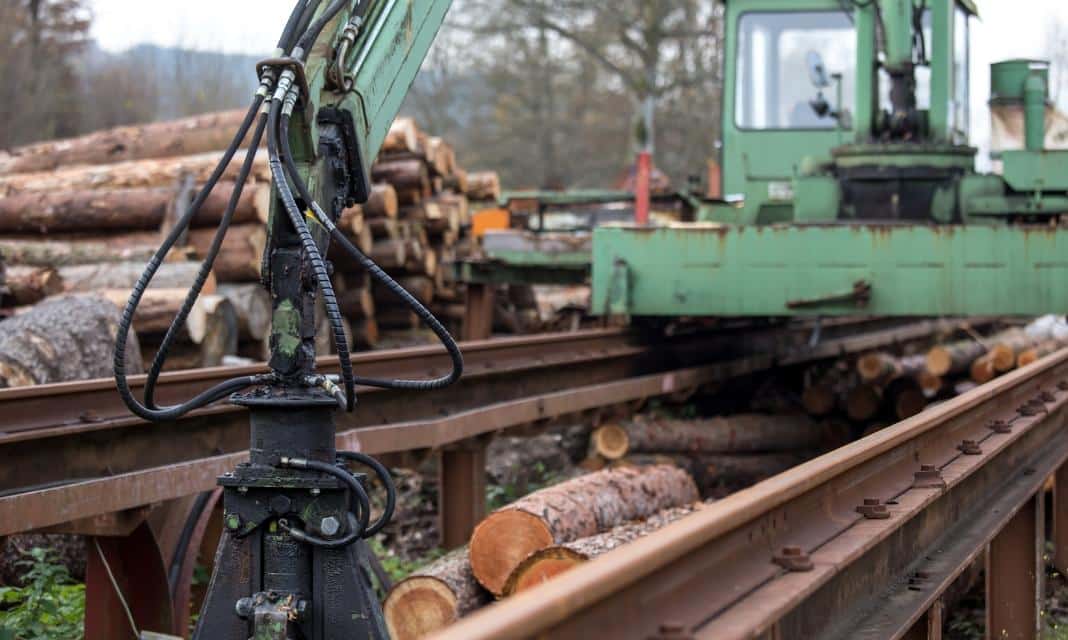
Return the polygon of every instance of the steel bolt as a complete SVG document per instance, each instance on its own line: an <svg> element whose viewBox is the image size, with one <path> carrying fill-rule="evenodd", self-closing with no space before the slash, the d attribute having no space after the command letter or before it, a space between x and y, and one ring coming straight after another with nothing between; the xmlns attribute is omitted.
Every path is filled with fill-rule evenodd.
<svg viewBox="0 0 1068 640"><path fill-rule="evenodd" d="M982 455L982 449L976 441L965 439L957 448L965 455Z"/></svg>
<svg viewBox="0 0 1068 640"><path fill-rule="evenodd" d="M944 489L947 485L942 477L939 469L933 465L923 464L920 469L914 475L914 488L935 488Z"/></svg>
<svg viewBox="0 0 1068 640"><path fill-rule="evenodd" d="M996 433L1003 434L1011 433L1012 429L1010 424L1004 420L999 419L995 419L988 424L988 428Z"/></svg>
<svg viewBox="0 0 1068 640"><path fill-rule="evenodd" d="M861 514L867 519L888 519L890 514L887 508L879 498L865 498L862 505L857 507L856 511Z"/></svg>
<svg viewBox="0 0 1068 640"><path fill-rule="evenodd" d="M329 516L322 519L320 523L320 529L323 534L329 537L337 534L340 529L340 521L334 516Z"/></svg>
<svg viewBox="0 0 1068 640"><path fill-rule="evenodd" d="M247 494L248 492L248 487L245 486L241 486L237 488L237 491L241 494Z"/></svg>
<svg viewBox="0 0 1068 640"><path fill-rule="evenodd" d="M1043 403L1048 404L1055 402L1056 398L1051 392L1046 390L1040 391L1036 397L1036 399Z"/></svg>
<svg viewBox="0 0 1068 640"><path fill-rule="evenodd" d="M773 562L787 570L793 572L801 572L813 570L814 566L812 560L803 550L800 546L792 545L787 545L782 548L780 552L773 557Z"/></svg>

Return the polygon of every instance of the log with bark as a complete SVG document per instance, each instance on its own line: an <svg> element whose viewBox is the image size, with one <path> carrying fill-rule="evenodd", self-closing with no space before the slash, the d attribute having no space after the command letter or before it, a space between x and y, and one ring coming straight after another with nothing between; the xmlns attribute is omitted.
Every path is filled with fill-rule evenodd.
<svg viewBox="0 0 1068 640"><path fill-rule="evenodd" d="M466 196L472 200L491 200L497 202L500 198L501 193L500 178L496 171L483 171L481 172L472 172L467 174L467 187Z"/></svg>
<svg viewBox="0 0 1068 640"><path fill-rule="evenodd" d="M227 300L233 308L237 322L238 334L241 340L252 341L261 341L269 337L272 317L272 303L270 294L261 283L251 283L247 284L223 284L218 287L218 294Z"/></svg>
<svg viewBox="0 0 1068 640"><path fill-rule="evenodd" d="M926 368L929 373L938 377L951 377L967 372L975 360L987 352L986 346L972 338L956 342L937 346L929 350L926 357Z"/></svg>
<svg viewBox="0 0 1068 640"><path fill-rule="evenodd" d="M1020 353L1017 358L1017 366L1022 367L1026 366L1042 358L1054 353L1062 347L1063 343L1057 340L1046 340L1035 346L1025 350Z"/></svg>
<svg viewBox="0 0 1068 640"><path fill-rule="evenodd" d="M612 464L616 466L624 465L647 466L661 464L670 464L685 470L691 474L702 496L707 497L721 497L742 489L792 468L818 455L818 450L809 450L785 452L724 454L714 453L674 453L664 454L634 453Z"/></svg>
<svg viewBox="0 0 1068 640"><path fill-rule="evenodd" d="M658 453L684 452L725 453L786 451L819 447L828 434L824 426L800 415L737 414L724 417L692 420L678 420L641 416L623 423L627 436L629 452Z"/></svg>
<svg viewBox="0 0 1068 640"><path fill-rule="evenodd" d="M847 393L844 399L845 411L848 417L855 422L862 422L870 420L877 415L882 404L882 398L878 386L871 384L859 384Z"/></svg>
<svg viewBox="0 0 1068 640"><path fill-rule="evenodd" d="M399 207L397 192L390 183L377 183L372 186L372 191L367 202L360 206L366 219L389 218L397 218Z"/></svg>
<svg viewBox="0 0 1068 640"><path fill-rule="evenodd" d="M404 158L392 160L388 159L376 163L372 168L372 177L375 182L385 182L391 184L396 192L399 205L411 205L420 203L431 195L431 185L426 164L421 158Z"/></svg>
<svg viewBox="0 0 1068 640"><path fill-rule="evenodd" d="M244 109L202 115L151 124L125 126L96 132L76 138L43 142L17 148L0 156L0 174L22 173L55 169L62 166L106 164L140 159L178 156L225 149L234 137L245 116Z"/></svg>
<svg viewBox="0 0 1068 640"><path fill-rule="evenodd" d="M489 603L493 598L476 581L471 570L467 547L453 551L407 577L393 586L383 603L383 613L392 640L418 640L446 627L465 615Z"/></svg>
<svg viewBox="0 0 1068 640"><path fill-rule="evenodd" d="M144 266L153 255L158 247L158 237L154 234L125 234L120 236L72 238L28 239L21 237L0 238L0 252L8 264L56 268L68 265L132 262L139 262ZM177 259L186 259L191 251L175 250L171 255Z"/></svg>
<svg viewBox="0 0 1068 640"><path fill-rule="evenodd" d="M14 387L68 381L110 377L120 312L109 299L88 295L63 295L47 299L17 315L0 323L0 387ZM137 336L132 332L127 343L126 360L129 374L140 373L141 356Z"/></svg>
<svg viewBox="0 0 1068 640"><path fill-rule="evenodd" d="M704 507L706 503L696 502L692 504L667 509L656 513L644 519L627 522L602 533L558 545L549 546L532 553L517 566L509 576L502 591L505 597L533 588L587 561L646 536L688 516Z"/></svg>
<svg viewBox="0 0 1068 640"><path fill-rule="evenodd" d="M476 527L469 546L472 569L477 580L493 594L501 595L508 577L517 565L531 553L547 546L575 540L602 532L627 521L647 517L661 510L698 501L698 494L693 479L685 471L672 466L662 465L642 468L611 469L585 475L529 495L510 505L491 514Z"/></svg>
<svg viewBox="0 0 1068 640"><path fill-rule="evenodd" d="M415 275L416 276L399 276L395 278L398 283L418 300L425 305L429 304L432 300L434 295L434 281L428 277ZM394 307L403 305L403 301L393 292L379 282L375 282L372 287L375 307Z"/></svg>
<svg viewBox="0 0 1068 640"><path fill-rule="evenodd" d="M0 175L0 198L28 192L163 187L172 188L187 176L196 184L205 184L214 171L223 154L218 151L196 155L127 162L109 165L78 166L37 173ZM271 180L266 155L261 153L256 156L250 177L255 184L269 184ZM245 152L239 151L222 175L220 180L231 182L236 179L245 158Z"/></svg>
<svg viewBox="0 0 1068 640"><path fill-rule="evenodd" d="M177 194L176 188L157 187L149 188L32 192L0 198L0 233L49 233L127 231L159 229L164 222ZM269 207L269 185L246 185L234 213L234 223L266 221ZM235 187L233 182L224 182L217 185L190 222L193 227L216 226L227 208Z"/></svg>
<svg viewBox="0 0 1068 640"><path fill-rule="evenodd" d="M417 154L423 152L426 136L421 131L413 118L405 117L398 117L392 124L382 144L381 153L385 154L396 153L410 153Z"/></svg>
<svg viewBox="0 0 1068 640"><path fill-rule="evenodd" d="M215 261L213 270L220 282L257 282L260 278L263 252L266 246L267 236L265 227L260 224L232 225L228 231L219 254ZM188 244L193 247L198 258L205 257L215 234L215 229L194 229L188 233Z"/></svg>
<svg viewBox="0 0 1068 640"><path fill-rule="evenodd" d="M63 276L55 269L50 267L15 266L6 267L4 283L8 292L6 299L10 301L11 306L17 306L32 305L50 296L63 292L64 288Z"/></svg>
<svg viewBox="0 0 1068 640"><path fill-rule="evenodd" d="M64 290L68 292L90 292L103 289L123 289L130 291L143 274L146 264L141 262L118 262L116 263L63 266L58 269ZM200 262L187 261L163 263L157 271L150 284L151 289L188 289L194 282L201 268ZM216 289L215 275L209 275L202 290L206 294L214 293Z"/></svg>

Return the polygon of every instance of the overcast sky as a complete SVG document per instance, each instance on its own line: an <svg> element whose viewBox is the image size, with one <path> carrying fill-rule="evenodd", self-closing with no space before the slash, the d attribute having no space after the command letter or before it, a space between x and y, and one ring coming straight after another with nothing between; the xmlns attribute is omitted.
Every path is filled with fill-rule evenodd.
<svg viewBox="0 0 1068 640"><path fill-rule="evenodd" d="M104 49L118 51L143 42L202 49L267 54L274 45L294 0L184 0L180 3L138 0L89 0L94 12L93 35ZM985 102L989 94L989 65L992 61L1016 57L1036 57L1041 55L1047 43L1048 25L1056 19L1068 25L1068 0L978 0L982 19L973 22L972 61L972 135L978 142L988 137L989 123Z"/></svg>

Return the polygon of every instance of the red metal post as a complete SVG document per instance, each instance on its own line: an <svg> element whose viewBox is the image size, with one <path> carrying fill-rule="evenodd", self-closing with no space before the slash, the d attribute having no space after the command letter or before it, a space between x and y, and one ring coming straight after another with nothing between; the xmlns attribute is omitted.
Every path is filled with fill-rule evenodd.
<svg viewBox="0 0 1068 640"><path fill-rule="evenodd" d="M645 225L649 223L650 201L650 191L652 160L650 152L642 151L638 153L635 186L635 222L640 225Z"/></svg>

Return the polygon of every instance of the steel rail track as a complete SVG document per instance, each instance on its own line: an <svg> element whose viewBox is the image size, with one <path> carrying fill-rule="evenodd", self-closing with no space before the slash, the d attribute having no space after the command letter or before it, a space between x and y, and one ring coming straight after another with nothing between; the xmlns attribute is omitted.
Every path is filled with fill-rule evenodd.
<svg viewBox="0 0 1068 640"><path fill-rule="evenodd" d="M897 322L869 319L829 323L821 329L821 341L812 345L813 326L808 322L761 328L745 327L647 342L631 331L605 330L484 341L464 345L469 370L455 388L434 394L366 391L356 414L338 415L339 446L380 454L439 449L503 429L615 404L635 401L788 363L792 364L851 353L923 337L953 325L944 321ZM0 391L0 415L6 416L0 451L0 535L104 517L212 488L216 477L244 459L248 435L246 410L227 405L208 408L173 423L152 424L127 416L108 380ZM445 355L432 347L357 355L357 370L368 374L433 375L448 364ZM235 373L228 369L168 374L162 380L164 398L187 394Z"/></svg>
<svg viewBox="0 0 1068 640"><path fill-rule="evenodd" d="M475 640L497 638L652 638L673 639L798 638L883 639L941 637L941 596L957 576L986 551L988 637L1037 638L1044 563L1044 482L1055 477L1055 547L1058 568L1068 564L1068 436L1064 431L1068 402L1068 350L1064 350L903 422L731 496L663 530L603 556L551 582L480 611L434 637L440 640ZM858 512L867 499L870 517Z"/></svg>

